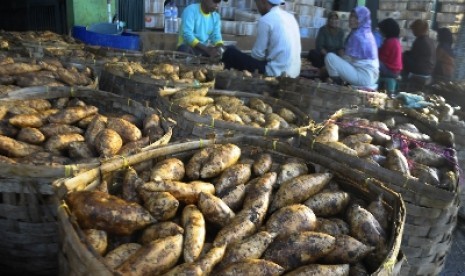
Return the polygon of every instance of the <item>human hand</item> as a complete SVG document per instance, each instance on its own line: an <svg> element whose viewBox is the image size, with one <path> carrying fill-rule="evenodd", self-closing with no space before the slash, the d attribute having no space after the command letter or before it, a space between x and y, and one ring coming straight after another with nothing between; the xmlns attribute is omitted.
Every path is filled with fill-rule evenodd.
<svg viewBox="0 0 465 276"><path fill-rule="evenodd" d="M221 48L219 47L213 47L209 46L211 47L207 47L207 54L211 57L217 57L221 55Z"/></svg>

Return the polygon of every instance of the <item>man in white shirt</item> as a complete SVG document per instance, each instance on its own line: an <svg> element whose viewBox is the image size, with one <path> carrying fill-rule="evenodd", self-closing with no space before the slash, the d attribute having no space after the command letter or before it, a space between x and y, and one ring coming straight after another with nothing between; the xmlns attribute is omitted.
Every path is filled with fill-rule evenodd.
<svg viewBox="0 0 465 276"><path fill-rule="evenodd" d="M290 77L298 77L300 73L301 63L301 44L299 27L297 22L293 15L280 8L280 5L284 4L284 0L255 0L256 5L258 10L262 16L258 22L257 38L250 56L243 53L234 47L227 47L222 59L227 69L232 68L239 70L247 70L253 72L257 71L268 76L277 76L286 75Z"/></svg>

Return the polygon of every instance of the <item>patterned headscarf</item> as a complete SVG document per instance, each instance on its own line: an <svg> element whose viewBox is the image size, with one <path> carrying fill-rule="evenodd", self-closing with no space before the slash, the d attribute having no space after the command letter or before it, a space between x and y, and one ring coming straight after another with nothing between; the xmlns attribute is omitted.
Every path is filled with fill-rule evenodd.
<svg viewBox="0 0 465 276"><path fill-rule="evenodd" d="M345 49L345 53L349 56L360 59L378 59L378 51L376 42L373 34L371 28L371 19L370 10L363 6L358 6L353 10L357 16L358 20L358 28L352 30L346 42Z"/></svg>

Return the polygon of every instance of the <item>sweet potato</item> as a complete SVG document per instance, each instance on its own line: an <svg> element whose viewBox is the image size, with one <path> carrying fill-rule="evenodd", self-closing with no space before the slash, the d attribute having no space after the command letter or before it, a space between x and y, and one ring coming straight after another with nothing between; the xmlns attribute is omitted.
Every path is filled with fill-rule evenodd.
<svg viewBox="0 0 465 276"><path fill-rule="evenodd" d="M70 157L76 160L83 159L94 158L95 154L89 146L85 142L81 141L77 141L69 143L68 148L68 153Z"/></svg>
<svg viewBox="0 0 465 276"><path fill-rule="evenodd" d="M39 114L19 114L21 115L16 115L12 117L8 120L11 125L18 127L25 128L23 127L40 128L43 124L44 122Z"/></svg>
<svg viewBox="0 0 465 276"><path fill-rule="evenodd" d="M228 224L228 223L235 215L233 211L219 198L211 194L201 192L199 198L198 202L198 206L202 213L206 218L209 221L213 223L222 227Z"/></svg>
<svg viewBox="0 0 465 276"><path fill-rule="evenodd" d="M327 265L315 264L312 264L304 266L285 274L287 276L304 276L308 275L321 276L331 275L332 276L348 276L350 267L348 264Z"/></svg>
<svg viewBox="0 0 465 276"><path fill-rule="evenodd" d="M371 245L379 248L384 246L386 242L386 234L379 223L373 215L364 208L356 204L355 204L348 208L347 215L347 220L350 226L350 234L355 238L363 243L367 245Z"/></svg>
<svg viewBox="0 0 465 276"><path fill-rule="evenodd" d="M131 167L128 167L125 172L122 183L122 191L121 195L122 199L123 199L129 202L133 202L140 203L142 198L139 196L138 189L144 182L138 175L136 171Z"/></svg>
<svg viewBox="0 0 465 276"><path fill-rule="evenodd" d="M89 146L93 148L95 143L95 140L97 136L100 132L106 128L107 121L107 117L106 117L102 115L98 114L93 116L91 121L87 127L85 134L85 139ZM85 117L88 118L90 117Z"/></svg>
<svg viewBox="0 0 465 276"><path fill-rule="evenodd" d="M251 98L249 102L250 109L251 108L257 110L262 113L269 114L267 113L272 113L273 111L271 106L263 101L263 100L256 98Z"/></svg>
<svg viewBox="0 0 465 276"><path fill-rule="evenodd" d="M269 245L275 239L275 235L266 231L261 231L241 241L231 244L228 248L224 257L219 265L218 265L220 269L230 264L250 258L259 259Z"/></svg>
<svg viewBox="0 0 465 276"><path fill-rule="evenodd" d="M136 141L142 138L142 132L137 126L130 122L123 119L117 118L108 118L107 127L108 128L113 130L117 132L122 138L124 142L131 142Z"/></svg>
<svg viewBox="0 0 465 276"><path fill-rule="evenodd" d="M26 143L1 135L0 136L0 154L6 155L8 157L24 157L29 155L43 150L43 148L42 147Z"/></svg>
<svg viewBox="0 0 465 276"><path fill-rule="evenodd" d="M148 244L143 246L139 249L125 261L121 265L116 268L115 275L122 275L141 276L150 275L159 275L166 272L175 265L181 255L183 239L182 235L177 235L153 241Z"/></svg>
<svg viewBox="0 0 465 276"><path fill-rule="evenodd" d="M375 249L373 246L368 246L359 241L352 237L347 235L339 235L335 237L336 239L335 249L327 254L323 259L324 263L335 264L354 264L360 261L364 258L371 252Z"/></svg>
<svg viewBox="0 0 465 276"><path fill-rule="evenodd" d="M217 272L217 275L227 276L246 275L264 276L267 275L280 275L284 272L284 268L277 264L267 260L259 259L247 259L232 264Z"/></svg>
<svg viewBox="0 0 465 276"><path fill-rule="evenodd" d="M45 141L45 136L36 128L32 128L26 127L21 129L16 137L18 141L20 141L25 142L31 144L39 144Z"/></svg>
<svg viewBox="0 0 465 276"><path fill-rule="evenodd" d="M47 124L41 127L40 130L46 137L50 137L55 135L70 134L84 134L84 130L78 127L70 125L65 124L61 124L51 123L52 124Z"/></svg>
<svg viewBox="0 0 465 276"><path fill-rule="evenodd" d="M319 132L315 139L315 142L325 143L326 142L337 142L339 139L339 127L337 124L333 123L329 123Z"/></svg>
<svg viewBox="0 0 465 276"><path fill-rule="evenodd" d="M137 243L126 243L121 245L109 252L108 252L104 258L104 263L109 267L113 269L114 269L120 265L128 258L133 254L139 249L141 248L141 245Z"/></svg>
<svg viewBox="0 0 465 276"><path fill-rule="evenodd" d="M168 192L174 196L175 198L188 204L196 203L198 200L200 192L214 194L214 186L210 183L198 181L194 181L189 183L185 183L177 181L167 180L163 180L157 176L151 182L147 182L143 184L142 189L154 192Z"/></svg>
<svg viewBox="0 0 465 276"><path fill-rule="evenodd" d="M164 222L160 222L152 225L144 229L144 230L140 239L141 244L147 244L155 240L172 236L180 234L183 235L184 233L184 229L174 222L168 221Z"/></svg>
<svg viewBox="0 0 465 276"><path fill-rule="evenodd" d="M318 218L317 221L317 227L315 231L321 232L334 236L345 234L346 235L350 233L349 225L344 221L340 219L336 218L332 218L326 219L322 218Z"/></svg>
<svg viewBox="0 0 465 276"><path fill-rule="evenodd" d="M277 235L284 236L296 233L303 231L313 231L316 227L316 217L312 210L304 205L298 204L283 207L279 209L271 215L266 223L266 230Z"/></svg>
<svg viewBox="0 0 465 276"><path fill-rule="evenodd" d="M303 265L313 262L326 255L335 248L335 238L326 234L309 231L305 231L300 233L290 235L290 236L278 238L274 240L264 253L263 258L276 263L287 270L291 270Z"/></svg>
<svg viewBox="0 0 465 276"><path fill-rule="evenodd" d="M156 220L161 221L165 221L171 219L175 216L179 206L179 201L172 195L168 192L142 192L141 195L144 202L144 206Z"/></svg>
<svg viewBox="0 0 465 276"><path fill-rule="evenodd" d="M7 136L11 138L16 137L16 136L18 133L19 132L18 129L7 122L5 121L0 121L0 135Z"/></svg>
<svg viewBox="0 0 465 276"><path fill-rule="evenodd" d="M72 124L73 124L84 118L97 113L98 112L98 108L94 106L88 106L84 107L69 107L65 109L64 109L57 113L50 116L49 117L49 122L53 123Z"/></svg>
<svg viewBox="0 0 465 276"><path fill-rule="evenodd" d="M156 163L152 169L152 175L151 179L157 176L161 177L162 179L179 181L183 179L185 174L185 170L184 165L182 161L176 158L169 158Z"/></svg>
<svg viewBox="0 0 465 276"><path fill-rule="evenodd" d="M381 193L376 200L371 202L367 208L367 212L368 210L376 219L385 232L388 230L389 223L389 216L388 212L386 208L383 204L383 197Z"/></svg>
<svg viewBox="0 0 465 276"><path fill-rule="evenodd" d="M117 197L101 192L93 191L79 191L67 194L66 201L78 221L80 226L84 229L97 229L106 231L109 233L120 235L130 235L136 230L141 229L156 221L143 207L135 203L129 203Z"/></svg>
<svg viewBox="0 0 465 276"><path fill-rule="evenodd" d="M285 163L280 166L277 181L275 186L278 187L287 181L298 176L300 176L308 173L308 168L306 164L300 160L291 159L291 160L286 161L286 163Z"/></svg>
<svg viewBox="0 0 465 276"><path fill-rule="evenodd" d="M245 190L245 185L242 184L237 186L230 191L224 196L221 198L224 203L231 209L236 212L242 205L245 197L246 189Z"/></svg>
<svg viewBox="0 0 465 276"><path fill-rule="evenodd" d="M45 149L51 152L58 152L62 150L67 149L69 145L73 142L83 142L85 138L81 135L79 134L63 134L59 135L55 135L47 139L47 140L44 145Z"/></svg>
<svg viewBox="0 0 465 276"><path fill-rule="evenodd" d="M213 152L205 162L200 171L200 176L203 178L209 178L217 176L229 167L235 164L240 157L241 153L241 149L237 146L233 144L226 144L219 147L215 148Z"/></svg>
<svg viewBox="0 0 465 276"><path fill-rule="evenodd" d="M50 109L52 108L51 102L45 99L28 99L30 100L26 100L22 101L22 104L26 105L39 111Z"/></svg>
<svg viewBox="0 0 465 276"><path fill-rule="evenodd" d="M263 176L258 178L251 183L244 200L244 205L242 210L231 220L229 224L222 228L218 233L213 243L214 246L219 246L232 243L246 238L256 232L262 224L265 218L268 207L270 201L273 184L276 180L276 173L268 173Z"/></svg>
<svg viewBox="0 0 465 276"><path fill-rule="evenodd" d="M195 205L188 205L183 209L182 216L182 225L185 231L184 234L184 247L183 251L184 261L188 263L194 262L199 257L203 247L205 240L206 234L205 221L203 215L197 208Z"/></svg>
<svg viewBox="0 0 465 276"><path fill-rule="evenodd" d="M278 110L277 114L285 120L286 120L287 123L294 123L297 119L297 118L296 114L292 111L288 109L283 107Z"/></svg>
<svg viewBox="0 0 465 276"><path fill-rule="evenodd" d="M219 177L215 182L215 189L217 194L221 196L225 194L225 193L238 185L246 183L250 178L251 174L251 164L236 164L224 170Z"/></svg>
<svg viewBox="0 0 465 276"><path fill-rule="evenodd" d="M126 143L123 145L117 154L123 156L128 156L137 153L141 152L144 147L148 146L150 142L150 138L148 137L142 137L140 140Z"/></svg>
<svg viewBox="0 0 465 276"><path fill-rule="evenodd" d="M21 63L13 63L6 66L1 66L0 69L0 75L4 76L5 75L13 75L24 74L24 73L40 71L41 70L41 66L35 64Z"/></svg>
<svg viewBox="0 0 465 276"><path fill-rule="evenodd" d="M156 127L160 127L160 119L159 115L158 115L154 113L151 114L146 116L143 121L143 127L144 135L147 135L146 131L151 128Z"/></svg>
<svg viewBox="0 0 465 276"><path fill-rule="evenodd" d="M200 171L203 166L203 164L207 161L209 157L214 151L215 146L211 147L208 147L200 150L195 153L194 154L189 160L185 167L186 173L186 175L189 179L196 180L200 178Z"/></svg>
<svg viewBox="0 0 465 276"><path fill-rule="evenodd" d="M95 147L100 156L105 157L111 157L118 153L122 146L123 142L122 138L120 137L118 133L113 130L109 129L104 129L98 134L95 140Z"/></svg>
<svg viewBox="0 0 465 276"><path fill-rule="evenodd" d="M179 98L172 101L173 103L185 108L191 106L197 105L198 106L204 106L210 104L214 102L214 99L209 97L203 96L184 96L186 97Z"/></svg>
<svg viewBox="0 0 465 276"><path fill-rule="evenodd" d="M350 200L350 195L343 191L324 191L312 196L305 201L303 204L312 209L316 216L322 216L324 217L337 215L338 214L345 210Z"/></svg>
<svg viewBox="0 0 465 276"><path fill-rule="evenodd" d="M289 205L297 203L301 203L307 199L311 196L321 191L332 178L332 174L328 173L316 173L312 174L308 174L296 177L282 184L276 193L270 207L270 211L272 212L279 208Z"/></svg>
<svg viewBox="0 0 465 276"><path fill-rule="evenodd" d="M107 238L107 234L105 231L94 229L85 229L83 231L85 235L88 242L92 247L98 254L103 255L106 251L108 244Z"/></svg>
<svg viewBox="0 0 465 276"><path fill-rule="evenodd" d="M265 154L260 154L253 164L252 166L254 175L259 176L263 175L271 169L272 162L272 158L270 154L264 153Z"/></svg>

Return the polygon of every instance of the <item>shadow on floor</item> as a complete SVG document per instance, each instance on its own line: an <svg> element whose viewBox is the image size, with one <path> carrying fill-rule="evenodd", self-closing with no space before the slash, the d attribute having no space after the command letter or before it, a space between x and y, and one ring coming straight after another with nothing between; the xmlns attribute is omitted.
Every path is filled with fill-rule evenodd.
<svg viewBox="0 0 465 276"><path fill-rule="evenodd" d="M439 276L446 276L465 275L465 220L459 219L457 226L455 230L451 248L447 257L445 265L443 270Z"/></svg>

